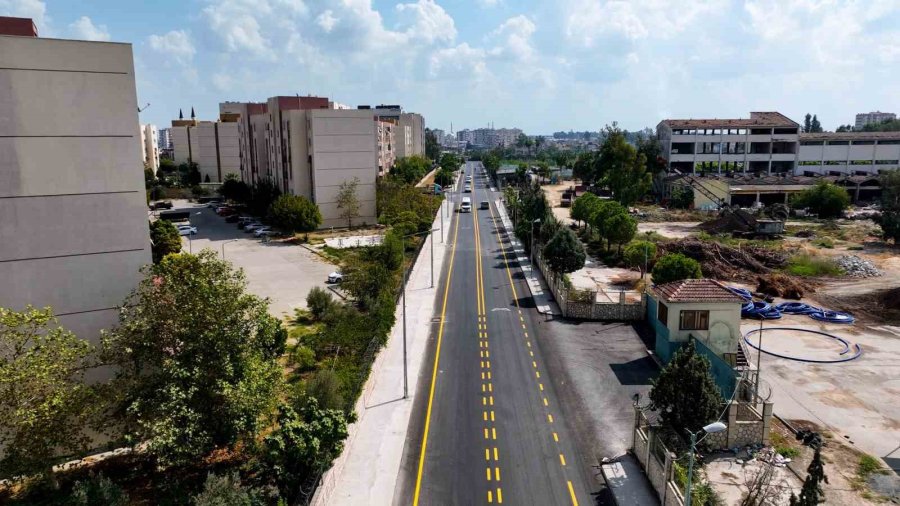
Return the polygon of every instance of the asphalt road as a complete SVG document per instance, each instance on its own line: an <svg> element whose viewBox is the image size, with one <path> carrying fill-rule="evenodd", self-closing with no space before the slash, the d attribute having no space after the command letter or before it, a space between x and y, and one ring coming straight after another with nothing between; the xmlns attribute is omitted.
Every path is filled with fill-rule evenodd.
<svg viewBox="0 0 900 506"><path fill-rule="evenodd" d="M592 503L593 480L569 428L566 415L560 408L554 382L548 375L544 360L535 338L535 326L543 317L536 312L521 273L505 243L494 203L500 195L491 191L478 163L468 163L464 171L474 177L473 193L451 195L457 204L461 196L472 197L473 213L456 213L451 237L456 245L440 279L438 307L443 320L437 319L422 376L424 387L417 391L395 504L488 504L583 505ZM483 199L491 202L490 209L478 209Z"/></svg>

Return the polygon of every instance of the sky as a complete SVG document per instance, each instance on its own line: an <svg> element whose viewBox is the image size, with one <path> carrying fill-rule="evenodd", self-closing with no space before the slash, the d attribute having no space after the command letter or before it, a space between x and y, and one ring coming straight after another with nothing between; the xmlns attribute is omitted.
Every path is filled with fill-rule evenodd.
<svg viewBox="0 0 900 506"><path fill-rule="evenodd" d="M317 94L348 105L401 104L405 110L422 113L431 128L518 127L530 134L547 134L560 130L598 130L612 121L629 130L655 126L661 119L747 117L750 111L779 111L801 123L806 112L816 113L826 130L854 121L855 113L875 110L900 112L900 0L553 0L414 0L157 0L142 2L123 0L0 0L0 14L34 18L41 36L133 43L137 92L142 122L165 127L184 109L186 116L193 106L199 119L216 120L219 101L262 101L274 95Z"/></svg>

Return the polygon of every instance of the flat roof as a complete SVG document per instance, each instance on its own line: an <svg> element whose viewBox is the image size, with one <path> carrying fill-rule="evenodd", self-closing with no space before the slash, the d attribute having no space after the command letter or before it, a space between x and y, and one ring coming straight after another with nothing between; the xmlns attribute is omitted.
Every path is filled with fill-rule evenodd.
<svg viewBox="0 0 900 506"><path fill-rule="evenodd" d="M760 126L777 127L781 126L788 127L797 127L800 125L780 113L772 111L770 112L750 112L750 118L722 119L715 118L711 119L666 119L661 122L672 128L705 128L728 127L751 127Z"/></svg>
<svg viewBox="0 0 900 506"><path fill-rule="evenodd" d="M848 140L852 141L865 140L900 140L900 131L896 132L855 132L832 132L810 133L800 133L800 141L839 140Z"/></svg>
<svg viewBox="0 0 900 506"><path fill-rule="evenodd" d="M773 175L737 174L733 176L717 175L700 176L696 175L692 176L701 183L708 181L720 181L728 183L730 186L739 185L813 185L821 181L826 181L838 184L845 182L859 183L879 179L879 174L835 176L829 175L806 176L796 175L781 176ZM689 174L671 174L665 178L667 182L674 182L684 178Z"/></svg>

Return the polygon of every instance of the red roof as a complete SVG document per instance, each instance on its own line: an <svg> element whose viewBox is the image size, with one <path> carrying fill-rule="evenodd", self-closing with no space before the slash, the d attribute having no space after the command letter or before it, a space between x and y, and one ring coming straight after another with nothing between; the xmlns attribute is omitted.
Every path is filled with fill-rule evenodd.
<svg viewBox="0 0 900 506"><path fill-rule="evenodd" d="M742 303L743 299L716 280L708 279L687 279L654 286L653 290L662 301L669 302L703 302Z"/></svg>
<svg viewBox="0 0 900 506"><path fill-rule="evenodd" d="M37 37L38 35L36 27L31 18L5 17L0 15L0 35L24 36L31 37Z"/></svg>

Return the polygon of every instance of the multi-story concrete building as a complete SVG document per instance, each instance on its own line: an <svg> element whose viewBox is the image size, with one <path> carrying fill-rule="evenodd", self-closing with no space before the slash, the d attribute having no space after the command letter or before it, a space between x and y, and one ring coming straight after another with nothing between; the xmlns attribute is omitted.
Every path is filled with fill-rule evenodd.
<svg viewBox="0 0 900 506"><path fill-rule="evenodd" d="M468 129L464 129L457 132L456 137L457 141L461 142L470 143L474 144L474 132Z"/></svg>
<svg viewBox="0 0 900 506"><path fill-rule="evenodd" d="M158 148L160 157L164 157L169 159L173 159L173 145L171 132L169 128L158 129Z"/></svg>
<svg viewBox="0 0 900 506"><path fill-rule="evenodd" d="M408 113L404 112L399 115L398 125L394 132L396 150L396 158L401 158L416 155L425 155L425 132L424 119L422 115L415 113Z"/></svg>
<svg viewBox="0 0 900 506"><path fill-rule="evenodd" d="M822 175L840 176L845 175L874 175L886 170L900 169L900 132L825 132L801 134L797 169L796 174L805 176Z"/></svg>
<svg viewBox="0 0 900 506"><path fill-rule="evenodd" d="M862 129L866 125L872 123L879 123L887 121L892 121L896 119L896 115L897 114L877 111L872 112L856 114L855 121L855 129L858 130Z"/></svg>
<svg viewBox="0 0 900 506"><path fill-rule="evenodd" d="M799 124L777 112L750 112L750 118L738 119L669 119L661 121L657 128L657 135L661 144L662 154L670 171L677 170L683 173L714 173L793 174L796 168L799 139Z"/></svg>
<svg viewBox="0 0 900 506"><path fill-rule="evenodd" d="M173 142L173 160L176 164L187 163L196 163L201 175L201 182L222 182L228 174L241 175L241 166L239 125L235 117L225 114L217 121L200 121L193 118L189 120L173 120L170 130Z"/></svg>
<svg viewBox="0 0 900 506"><path fill-rule="evenodd" d="M388 174L393 167L395 162L395 153L393 148L395 141L395 131L397 127L396 122L386 119L380 119L375 117L376 127L376 147L378 154L378 175L382 177Z"/></svg>
<svg viewBox="0 0 900 506"><path fill-rule="evenodd" d="M140 124L142 153L144 166L152 169L155 174L159 168L160 160L160 156L158 132L157 127L152 124Z"/></svg>
<svg viewBox="0 0 900 506"><path fill-rule="evenodd" d="M238 127L238 150L240 173L242 180L249 181L255 178L244 176L257 173L259 169L258 165L253 157L249 156L252 151L250 146L251 136L249 132L251 127L250 118L257 114L266 114L266 103L227 102L219 103L219 110L220 120L237 123Z"/></svg>
<svg viewBox="0 0 900 506"><path fill-rule="evenodd" d="M61 324L83 339L98 342L100 331L116 325L120 307L141 278L139 269L151 261L145 189L141 167L140 134L131 44L47 39L2 29L10 23L33 26L31 20L0 18L0 141L0 306L20 310L27 305L52 307Z"/></svg>

